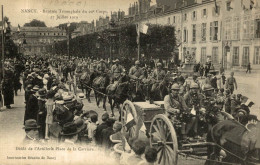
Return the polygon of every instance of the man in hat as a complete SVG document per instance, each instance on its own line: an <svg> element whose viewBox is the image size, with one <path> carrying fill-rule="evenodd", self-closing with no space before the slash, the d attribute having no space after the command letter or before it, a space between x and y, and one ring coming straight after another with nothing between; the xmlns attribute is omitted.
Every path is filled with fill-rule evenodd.
<svg viewBox="0 0 260 165"><path fill-rule="evenodd" d="M26 134L26 136L23 142L25 144L29 144L33 142L38 141L40 139L39 136L39 130L40 126L38 126L36 120L32 119L29 119L25 121L24 127Z"/></svg>
<svg viewBox="0 0 260 165"><path fill-rule="evenodd" d="M118 80L118 79L123 72L124 72L124 68L119 64L119 60L117 59L113 62L116 63L112 66L111 71L113 80Z"/></svg>
<svg viewBox="0 0 260 165"><path fill-rule="evenodd" d="M129 73L129 77L133 79L137 79L140 78L143 73L142 67L141 69L140 66L140 62L139 61L135 61L135 66L131 67Z"/></svg>
<svg viewBox="0 0 260 165"><path fill-rule="evenodd" d="M66 144L75 145L78 141L79 143L79 133L86 129L86 125L84 124L83 120L79 119L72 122L68 122L63 125L62 130L60 134L61 136L61 140Z"/></svg>
<svg viewBox="0 0 260 165"><path fill-rule="evenodd" d="M45 102L46 104L46 98L47 90L45 88L41 88L36 94L38 97L38 104L39 110L38 108L37 121L38 125L42 128L39 129L40 138L43 139L45 138L45 128L46 112L46 107Z"/></svg>
<svg viewBox="0 0 260 165"><path fill-rule="evenodd" d="M5 104L6 108L11 109L11 106L9 105L14 104L14 92L13 79L12 79L13 77L11 72L10 74L6 74L3 80L2 85L2 93L4 97L4 106Z"/></svg>
<svg viewBox="0 0 260 165"><path fill-rule="evenodd" d="M235 87L237 90L237 84L236 80L234 76L234 72L231 72L230 75L231 76L227 78L226 85L226 89L229 89L231 93L232 94L233 94Z"/></svg>
<svg viewBox="0 0 260 165"><path fill-rule="evenodd" d="M39 107L38 106L38 101L36 93L39 89L39 87L38 86L34 86L32 90L31 89L32 93L29 97L28 101L26 105L27 105L26 107L24 119L24 122L29 119L32 119L37 120L37 115Z"/></svg>
<svg viewBox="0 0 260 165"><path fill-rule="evenodd" d="M98 65L97 63L97 72L102 75L104 72L105 74L105 72L107 69L107 67L105 62L102 58L99 63Z"/></svg>

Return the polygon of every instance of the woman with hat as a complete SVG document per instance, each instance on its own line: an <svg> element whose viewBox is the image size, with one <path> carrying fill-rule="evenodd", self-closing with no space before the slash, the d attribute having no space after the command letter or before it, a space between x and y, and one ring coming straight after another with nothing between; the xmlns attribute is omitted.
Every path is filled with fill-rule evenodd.
<svg viewBox="0 0 260 165"><path fill-rule="evenodd" d="M38 101L36 93L39 89L39 88L37 85L33 87L31 91L32 93L29 97L27 104L25 113L24 122L29 119L33 119L37 120L38 106Z"/></svg>

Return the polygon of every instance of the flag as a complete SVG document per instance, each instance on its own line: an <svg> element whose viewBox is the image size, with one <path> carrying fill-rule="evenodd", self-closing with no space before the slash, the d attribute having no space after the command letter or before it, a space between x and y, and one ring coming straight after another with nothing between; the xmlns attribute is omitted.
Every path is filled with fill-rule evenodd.
<svg viewBox="0 0 260 165"><path fill-rule="evenodd" d="M18 23L18 30L16 31L20 32L20 25Z"/></svg>
<svg viewBox="0 0 260 165"><path fill-rule="evenodd" d="M202 0L196 0L196 3L201 4L202 4Z"/></svg>
<svg viewBox="0 0 260 165"><path fill-rule="evenodd" d="M136 123L131 113L129 113L127 114L127 118L126 125L125 126L127 130L125 131L127 131L132 127L135 125L136 125Z"/></svg>
<svg viewBox="0 0 260 165"><path fill-rule="evenodd" d="M147 34L148 30L149 27L145 24L141 24L139 28L139 31L144 34Z"/></svg>

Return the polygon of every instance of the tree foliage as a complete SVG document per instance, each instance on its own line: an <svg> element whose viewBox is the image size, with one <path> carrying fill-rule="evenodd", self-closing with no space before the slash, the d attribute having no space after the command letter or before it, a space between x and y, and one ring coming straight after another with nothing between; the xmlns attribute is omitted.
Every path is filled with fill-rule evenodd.
<svg viewBox="0 0 260 165"><path fill-rule="evenodd" d="M46 27L45 22L35 19L34 18L31 22L27 23L24 24L24 27Z"/></svg>
<svg viewBox="0 0 260 165"><path fill-rule="evenodd" d="M130 57L130 58L137 57L137 34L135 25L129 25L122 27L118 27L113 31L107 29L100 33L95 33L77 37L70 40L70 55L74 56L85 57L90 57L92 56L105 58L110 57L111 53L113 58ZM140 34L140 52L148 58L152 56L156 58L167 58L171 57L171 51L172 53L176 44L175 31L174 27L170 26L160 26L151 24L149 27L148 34ZM55 44L55 48L54 53L59 54L67 54L67 41L62 41Z"/></svg>

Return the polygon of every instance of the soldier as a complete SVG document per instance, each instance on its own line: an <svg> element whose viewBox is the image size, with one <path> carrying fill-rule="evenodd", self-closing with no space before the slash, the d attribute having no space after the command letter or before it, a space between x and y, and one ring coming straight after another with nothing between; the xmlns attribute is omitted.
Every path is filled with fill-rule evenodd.
<svg viewBox="0 0 260 165"><path fill-rule="evenodd" d="M223 108L223 99L218 99L214 92L214 88L211 85L207 84L203 87L203 98L201 104L202 107L205 111L207 115L205 116L207 116L206 121L207 119L208 129L210 130L212 126L218 122L223 120L223 118L220 112Z"/></svg>
<svg viewBox="0 0 260 165"><path fill-rule="evenodd" d="M184 98L183 97L179 95L180 86L176 83L171 86L171 92L170 94L165 96L164 101L164 106L166 111L166 115L171 118L175 115L178 114L183 113L190 114L190 111L188 107L185 102ZM187 125L183 121L182 126L185 129L183 130L182 131L182 135L183 139L187 139L187 135L191 129L195 121L195 119L193 116L188 122L187 120ZM194 131L195 133L197 132L195 131Z"/></svg>
<svg viewBox="0 0 260 165"><path fill-rule="evenodd" d="M163 80L166 74L164 70L162 70L162 65L161 63L157 63L157 68L152 72L151 77L154 82L151 89L151 96L155 96L154 95L156 91L156 89L159 85L159 82ZM152 98L151 98L152 100L154 99Z"/></svg>
<svg viewBox="0 0 260 165"><path fill-rule="evenodd" d="M114 62L116 63L112 66L111 70L112 76L113 81L114 80L118 80L119 77L124 71L123 67L119 64L119 60L117 58Z"/></svg>
<svg viewBox="0 0 260 165"><path fill-rule="evenodd" d="M101 59L99 64L97 66L97 72L100 74L106 73L104 72L108 69L107 68L105 61L102 59Z"/></svg>
<svg viewBox="0 0 260 165"><path fill-rule="evenodd" d="M131 67L129 73L129 77L133 79L137 79L141 77L140 76L144 73L143 72L142 68L138 67L140 66L140 62L138 61L136 61L135 64L135 66Z"/></svg>
<svg viewBox="0 0 260 165"><path fill-rule="evenodd" d="M237 83L235 78L234 77L234 72L231 72L230 77L227 78L226 85L226 89L229 89L231 93L232 95L234 91L234 88L238 89L237 88Z"/></svg>
<svg viewBox="0 0 260 165"><path fill-rule="evenodd" d="M192 83L190 86L190 91L185 94L184 97L185 102L188 107L189 108L195 110L194 114L194 116L196 111L196 115L199 110L200 110L201 106L201 102L203 98L203 97L199 92L199 85L196 83ZM193 123L191 124L194 126L193 129L195 137L196 138L198 138L197 133L198 120L197 117L193 116L192 119ZM185 130L188 131L190 130Z"/></svg>

